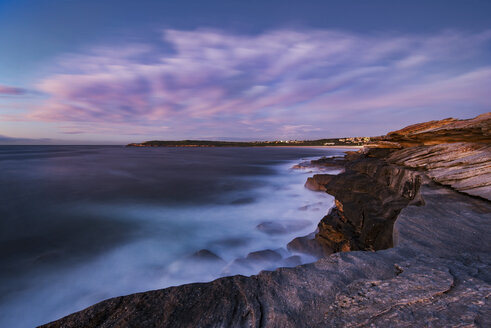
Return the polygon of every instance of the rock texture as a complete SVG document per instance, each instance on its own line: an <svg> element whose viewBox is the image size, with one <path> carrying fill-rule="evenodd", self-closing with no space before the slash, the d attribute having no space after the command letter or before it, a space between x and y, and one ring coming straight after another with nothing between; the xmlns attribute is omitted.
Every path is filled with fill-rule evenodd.
<svg viewBox="0 0 491 328"><path fill-rule="evenodd" d="M322 157L318 159L307 161L302 162L297 164L292 167L292 169L311 169L324 170L343 169L346 161L344 157L333 156L335 157Z"/></svg>
<svg viewBox="0 0 491 328"><path fill-rule="evenodd" d="M433 121L412 125L399 130L388 133L386 136L380 138L381 141L391 142L399 145L403 147L423 145L431 145L444 143L463 142L491 143L491 112L483 114L475 118L466 120L461 120L450 118L438 121Z"/></svg>
<svg viewBox="0 0 491 328"><path fill-rule="evenodd" d="M451 118L439 121L433 121L412 125L400 130L391 132L385 136L373 139L377 142L376 147L393 148L391 155L379 156L385 158L387 162L425 171L430 178L437 182L451 187L461 192L491 200L491 112L480 115L475 118L466 120L459 120Z"/></svg>
<svg viewBox="0 0 491 328"><path fill-rule="evenodd" d="M491 327L491 252L491 202L483 197L472 197L458 191L461 186L454 181L467 181L473 188L461 190L479 189L473 175L485 180L488 135L484 128L490 115L484 115L473 120L435 122L411 127L391 137L405 142L398 148L374 148L348 154L345 172L336 176L324 176L322 186L336 197L336 206L320 223L316 234L290 243L289 248L301 245L320 251L324 256L315 263L263 272L251 277L237 276L227 277L203 284L192 284L109 299L43 327L368 327ZM437 142L431 144L429 132L432 128ZM441 158L437 156L445 149L454 149ZM416 142L406 142L412 135L419 135ZM463 132L472 137L457 140ZM452 144L441 145L442 140L451 140Z"/></svg>
<svg viewBox="0 0 491 328"><path fill-rule="evenodd" d="M413 147L395 151L386 159L388 162L413 168L419 170L424 170L428 176L437 182L451 187L461 192L491 200L491 144L463 142L459 143L443 144L428 146L423 146Z"/></svg>
<svg viewBox="0 0 491 328"><path fill-rule="evenodd" d="M421 176L416 172L391 165L379 160L361 155L357 160L349 163L344 173L328 177L324 186L328 193L334 196L336 205L319 223L319 230L315 238L326 250L327 254L334 252L356 250L376 250L388 248L393 246L392 234L393 225L401 210L410 203L419 204L423 202L417 197L421 182Z"/></svg>
<svg viewBox="0 0 491 328"><path fill-rule="evenodd" d="M331 179L334 175L326 174L316 174L312 177L309 177L306 182L305 185L306 188L313 191L325 191L327 190L325 186Z"/></svg>

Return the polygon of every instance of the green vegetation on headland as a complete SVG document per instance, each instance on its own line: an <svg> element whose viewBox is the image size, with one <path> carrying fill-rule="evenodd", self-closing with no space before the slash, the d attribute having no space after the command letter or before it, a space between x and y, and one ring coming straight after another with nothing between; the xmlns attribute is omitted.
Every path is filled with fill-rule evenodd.
<svg viewBox="0 0 491 328"><path fill-rule="evenodd" d="M312 140L286 140L264 141L239 142L231 141L191 140L169 141L161 141L157 140L140 143L133 143L126 145L129 147L250 147L273 146L361 146L370 142L370 137L355 137L353 138L336 138Z"/></svg>

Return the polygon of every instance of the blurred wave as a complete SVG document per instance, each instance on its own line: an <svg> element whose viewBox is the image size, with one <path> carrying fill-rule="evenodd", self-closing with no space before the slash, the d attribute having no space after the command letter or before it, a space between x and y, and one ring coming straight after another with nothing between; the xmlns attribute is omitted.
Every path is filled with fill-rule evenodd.
<svg viewBox="0 0 491 328"><path fill-rule="evenodd" d="M0 327L24 327L45 323L110 297L186 283L212 280L226 274L254 274L263 269L272 269L271 265L264 262L251 266L237 266L235 260L255 251L271 249L283 254L287 243L294 237L312 232L333 201L329 195L304 190L303 184L311 172L290 169L299 159L343 154L340 149L290 148L128 148L116 146L0 146L0 283ZM226 271L190 255L201 249L207 249L223 262ZM295 260L303 263L313 259L302 257ZM258 227L269 227L271 233Z"/></svg>

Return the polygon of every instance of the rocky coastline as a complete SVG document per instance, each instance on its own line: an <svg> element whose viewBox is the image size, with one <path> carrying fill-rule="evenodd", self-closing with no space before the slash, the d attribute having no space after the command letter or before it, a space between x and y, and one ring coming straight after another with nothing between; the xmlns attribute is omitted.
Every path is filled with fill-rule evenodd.
<svg viewBox="0 0 491 328"><path fill-rule="evenodd" d="M453 326L482 327L491 326L491 253L491 112L469 120L448 119L414 125L378 138L374 143L357 152L350 152L343 158L317 160L309 164L343 169L339 175L318 174L306 181L307 188L326 192L334 196L336 205L320 222L317 230L308 236L296 238L287 246L291 252L310 254L321 258L314 263L295 266L260 273L251 277L239 276L224 277L209 283L196 283L109 299L42 327L336 327ZM250 257L276 257L273 253L255 254ZM204 251L200 256L214 257Z"/></svg>

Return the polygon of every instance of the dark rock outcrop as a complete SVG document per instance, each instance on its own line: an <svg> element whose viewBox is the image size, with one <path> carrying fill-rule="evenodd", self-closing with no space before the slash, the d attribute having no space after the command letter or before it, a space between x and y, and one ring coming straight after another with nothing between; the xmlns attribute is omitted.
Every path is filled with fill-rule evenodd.
<svg viewBox="0 0 491 328"><path fill-rule="evenodd" d="M318 169L322 170L327 169L342 169L346 161L344 157L321 157L321 158L313 160L302 162L293 166L292 169Z"/></svg>
<svg viewBox="0 0 491 328"><path fill-rule="evenodd" d="M325 185L329 183L334 175L328 174L315 174L313 177L309 177L306 182L305 185L306 188L313 191L326 191L326 189Z"/></svg>
<svg viewBox="0 0 491 328"><path fill-rule="evenodd" d="M335 207L321 221L315 238L329 254L335 252L357 250L376 250L389 248L393 246L392 234L393 225L401 210L411 202L415 204L421 202L417 196L421 183L421 176L416 172L399 167L374 158L368 157L360 154L359 158L348 164L344 173L337 175L330 176L324 186L328 193L335 196Z"/></svg>
<svg viewBox="0 0 491 328"><path fill-rule="evenodd" d="M49 324L44 327L365 327L405 327L432 326L491 327L491 253L491 202L483 197L471 197L458 191L468 191L454 182L441 185L446 181L466 181L477 191L478 186L472 176L486 181L486 153L460 160L449 153L471 154L466 150L490 152L475 145L486 145L489 130L485 131L488 114L473 120L436 122L409 128L388 139L403 141L398 147L367 149L361 152L348 154L345 173L325 178L323 186L336 197L336 206L320 223L314 238L300 239L289 244L289 249L302 248L321 249L323 254L336 253L325 256L314 263L262 272L251 277L237 276L227 277L203 284L191 284L110 299ZM446 141L472 143L472 145L454 144L446 156L440 157L430 149ZM434 167L424 166L425 152ZM435 142L431 142L430 130L435 135Z"/></svg>
<svg viewBox="0 0 491 328"><path fill-rule="evenodd" d="M289 242L287 246L288 250L292 252L312 255L316 258L320 258L327 254L329 254L333 252L331 248L325 247L315 238L317 232L315 232L308 235L296 238Z"/></svg>

